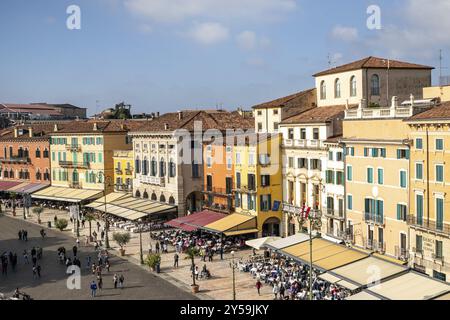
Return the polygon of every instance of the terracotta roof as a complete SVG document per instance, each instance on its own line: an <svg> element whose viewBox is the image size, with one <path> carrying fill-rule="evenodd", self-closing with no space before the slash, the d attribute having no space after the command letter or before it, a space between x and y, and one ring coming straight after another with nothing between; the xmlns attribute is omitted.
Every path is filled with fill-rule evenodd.
<svg viewBox="0 0 450 320"><path fill-rule="evenodd" d="M311 108L315 106L316 100L316 89L314 88L308 90L302 91L285 97L279 98L275 100L267 102L254 106L253 109L274 108L278 107L281 108L288 107L292 107Z"/></svg>
<svg viewBox="0 0 450 320"><path fill-rule="evenodd" d="M194 131L194 122L201 122L203 130L216 129L220 130L233 129L241 129L245 130L254 128L254 117L244 117L237 112L233 112L212 110L200 110L198 111L181 111L181 118L178 112L165 114L157 118L146 121L142 121L143 124L140 127L129 131L146 132L171 132L177 129L185 129L189 131Z"/></svg>
<svg viewBox="0 0 450 320"><path fill-rule="evenodd" d="M337 135L335 136L329 137L328 139L323 142L327 143L339 143L339 141L344 137L341 135Z"/></svg>
<svg viewBox="0 0 450 320"><path fill-rule="evenodd" d="M126 132L140 128L145 124L141 121L127 120L107 120L109 121L101 120L78 120L78 121L55 123L53 125L52 132L49 134L56 135L63 133L103 133L122 132ZM55 124L59 130L54 131ZM97 127L95 131L95 126Z"/></svg>
<svg viewBox="0 0 450 320"><path fill-rule="evenodd" d="M370 56L361 60L356 61L343 65L330 69L320 72L314 75L314 77L338 73L355 70L364 69L387 69L388 65L388 59L379 58ZM405 62L393 60L389 60L389 65L390 69L434 69L433 67Z"/></svg>
<svg viewBox="0 0 450 320"><path fill-rule="evenodd" d="M48 105L40 104L0 104L0 113L4 113L11 112L39 114L54 116L62 116L62 114L53 107Z"/></svg>
<svg viewBox="0 0 450 320"><path fill-rule="evenodd" d="M19 125L12 127L7 128L0 131L0 140L21 139L30 139L29 134L29 128L32 128L33 134L33 138L37 139L48 138L50 133L53 132L54 124L28 124L23 125ZM16 138L14 136L14 128L25 130L24 134Z"/></svg>
<svg viewBox="0 0 450 320"><path fill-rule="evenodd" d="M345 105L335 105L337 106L319 107L313 109L294 116L287 119L281 122L281 124L289 124L310 123L324 123L328 122L341 115L343 120L346 107Z"/></svg>
<svg viewBox="0 0 450 320"><path fill-rule="evenodd" d="M404 121L408 122L412 121L443 120L450 120L450 100L449 102L445 102L426 111L417 114L409 118L404 120Z"/></svg>

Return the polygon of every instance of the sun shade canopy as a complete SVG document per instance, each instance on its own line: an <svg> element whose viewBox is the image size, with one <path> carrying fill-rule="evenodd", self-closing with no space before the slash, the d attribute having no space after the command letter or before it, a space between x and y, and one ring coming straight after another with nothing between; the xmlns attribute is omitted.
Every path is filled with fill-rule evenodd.
<svg viewBox="0 0 450 320"><path fill-rule="evenodd" d="M367 301L378 300L382 300L382 299L366 291L361 291L361 292L357 294L346 298L345 300L360 300Z"/></svg>
<svg viewBox="0 0 450 320"><path fill-rule="evenodd" d="M0 191L7 192L11 192L23 194L30 194L32 193L43 189L49 187L49 184L29 183L13 182L12 180L11 182L7 181L4 181L0 182Z"/></svg>
<svg viewBox="0 0 450 320"><path fill-rule="evenodd" d="M347 248L346 246L336 244L320 238L312 239L312 252L313 264L317 269L328 270L333 269L362 259L368 257L368 254L363 253L354 249ZM310 241L306 241L290 247L282 249L281 253L303 263L309 263L310 259Z"/></svg>
<svg viewBox="0 0 450 320"><path fill-rule="evenodd" d="M273 250L278 250L298 244L309 240L309 235L307 235L302 233L298 233L294 235L286 238L281 239L268 243L265 244L265 248L266 247Z"/></svg>
<svg viewBox="0 0 450 320"><path fill-rule="evenodd" d="M66 202L77 203L84 201L91 200L101 197L103 193L103 191L96 190L76 189L61 187L54 187L52 186L39 191L32 194L32 198L39 199L58 201Z"/></svg>
<svg viewBox="0 0 450 320"><path fill-rule="evenodd" d="M103 198L98 199L86 206L87 207L128 220L133 221L139 220L139 219L156 214L165 213L176 211L176 206L169 205L153 201L135 198L131 194L117 193L112 193Z"/></svg>
<svg viewBox="0 0 450 320"><path fill-rule="evenodd" d="M166 225L176 228L181 229L188 232L196 231L200 228L226 217L226 215L221 213L214 212L212 211L207 210L200 212L196 213L183 217L172 220L166 223Z"/></svg>
<svg viewBox="0 0 450 320"><path fill-rule="evenodd" d="M212 233L223 234L226 236L233 236L246 234L253 233L257 233L258 231L256 223L256 217L248 215L238 214L231 214L221 219L201 228Z"/></svg>
<svg viewBox="0 0 450 320"><path fill-rule="evenodd" d="M280 239L280 237L263 237L265 238L261 238L245 241L246 245L258 250L259 250L267 244L275 241Z"/></svg>

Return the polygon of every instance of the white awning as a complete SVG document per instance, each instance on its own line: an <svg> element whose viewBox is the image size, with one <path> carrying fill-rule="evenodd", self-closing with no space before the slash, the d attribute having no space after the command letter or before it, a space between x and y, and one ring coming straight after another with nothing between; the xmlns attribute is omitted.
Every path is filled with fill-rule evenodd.
<svg viewBox="0 0 450 320"><path fill-rule="evenodd" d="M258 250L260 250L266 244L268 244L280 239L280 237L264 237L266 238L261 238L257 239L249 240L245 242L247 246L249 246Z"/></svg>
<svg viewBox="0 0 450 320"><path fill-rule="evenodd" d="M365 301L374 300L381 300L381 299L370 293L365 291L362 291L362 292L346 298L345 300L361 300Z"/></svg>
<svg viewBox="0 0 450 320"><path fill-rule="evenodd" d="M309 241L309 235L301 233L298 233L294 235L286 238L280 239L270 243L266 243L264 246L270 249L274 250L278 250L286 248L306 241Z"/></svg>

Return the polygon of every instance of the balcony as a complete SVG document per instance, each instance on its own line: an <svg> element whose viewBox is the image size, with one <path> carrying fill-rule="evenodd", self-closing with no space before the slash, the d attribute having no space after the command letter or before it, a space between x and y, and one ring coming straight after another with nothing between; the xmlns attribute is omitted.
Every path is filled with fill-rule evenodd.
<svg viewBox="0 0 450 320"><path fill-rule="evenodd" d="M90 167L90 163L88 162L83 162L65 161L59 161L59 165L61 168L65 168L84 169L89 169Z"/></svg>
<svg viewBox="0 0 450 320"><path fill-rule="evenodd" d="M217 195L227 196L231 196L232 194L232 189L212 187L213 186L206 186L206 190L202 192L207 193L209 193Z"/></svg>
<svg viewBox="0 0 450 320"><path fill-rule="evenodd" d="M256 187L252 186L249 187L248 185L243 185L239 186L234 189L233 190L244 193L256 193Z"/></svg>
<svg viewBox="0 0 450 320"><path fill-rule="evenodd" d="M126 169L125 170L125 174L128 175L133 175L133 169L132 168L128 168Z"/></svg>
<svg viewBox="0 0 450 320"><path fill-rule="evenodd" d="M326 148L323 141L315 139L316 140L296 139L284 139L283 142L283 147L288 148L296 148L325 150Z"/></svg>
<svg viewBox="0 0 450 320"><path fill-rule="evenodd" d="M410 106L395 106L397 107L383 108L362 108L346 110L345 113L345 119L370 119L391 118L407 118L412 116L419 111L414 108Z"/></svg>
<svg viewBox="0 0 450 320"><path fill-rule="evenodd" d="M450 224L446 223L436 223L436 221L428 221L427 219L423 218L420 220L417 219L417 216L413 215L409 215L407 218L407 223L413 228L429 232L430 231L434 232L438 234L442 234L448 236L450 235Z"/></svg>
<svg viewBox="0 0 450 320"><path fill-rule="evenodd" d="M395 246L395 256L400 260L407 261L409 256L408 252L406 248L398 247L400 246Z"/></svg>
<svg viewBox="0 0 450 320"><path fill-rule="evenodd" d="M444 263L444 256L441 254L432 253L432 259L433 259L435 263L443 265Z"/></svg>
<svg viewBox="0 0 450 320"><path fill-rule="evenodd" d="M165 178L163 177L158 177L139 175L141 176L138 176L139 181L142 183L158 186L163 187L165 187Z"/></svg>
<svg viewBox="0 0 450 320"><path fill-rule="evenodd" d="M133 189L134 188L130 185L122 184L115 184L115 191L130 193L132 193Z"/></svg>
<svg viewBox="0 0 450 320"><path fill-rule="evenodd" d="M116 167L115 172L117 175L122 175L123 173L123 171L121 169L117 168Z"/></svg>
<svg viewBox="0 0 450 320"><path fill-rule="evenodd" d="M208 203L204 203L203 208L207 210L210 210L222 213L229 214L233 212L234 212L235 208L232 206L230 206L228 207L222 204L213 203L209 204Z"/></svg>
<svg viewBox="0 0 450 320"><path fill-rule="evenodd" d="M325 216L328 218L340 220L345 220L344 213L345 212L333 209L327 208L325 211Z"/></svg>
<svg viewBox="0 0 450 320"><path fill-rule="evenodd" d="M67 144L66 146L66 150L73 152L81 152L81 145L75 144Z"/></svg>
<svg viewBox="0 0 450 320"><path fill-rule="evenodd" d="M370 213L366 213L364 214L365 222L367 223L376 224L374 225L384 226L385 224L385 220L384 216L377 215L377 214Z"/></svg>
<svg viewBox="0 0 450 320"><path fill-rule="evenodd" d="M282 208L283 212L297 217L302 215L302 207L295 206L288 203L283 203ZM310 214L310 216L316 218L320 218L322 215L322 211L317 209L311 209Z"/></svg>
<svg viewBox="0 0 450 320"><path fill-rule="evenodd" d="M23 164L27 164L31 163L31 159L28 157L20 157L16 156L18 157L1 158L0 161L2 163L14 163Z"/></svg>

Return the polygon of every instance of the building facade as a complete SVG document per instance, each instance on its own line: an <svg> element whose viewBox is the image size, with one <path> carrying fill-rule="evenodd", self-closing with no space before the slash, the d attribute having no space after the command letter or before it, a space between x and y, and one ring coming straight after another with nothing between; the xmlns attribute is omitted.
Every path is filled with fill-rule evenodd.
<svg viewBox="0 0 450 320"><path fill-rule="evenodd" d="M412 143L410 166L410 195L409 200L410 208L407 220L410 230L410 240L411 266L419 271L424 272L433 277L448 282L450 275L450 172L449 166L450 160L450 103L447 102L432 109L405 120L410 130L409 137Z"/></svg>
<svg viewBox="0 0 450 320"><path fill-rule="evenodd" d="M133 163L134 159L132 150L115 150L113 153L115 191L121 192L132 193L133 185L134 170Z"/></svg>

